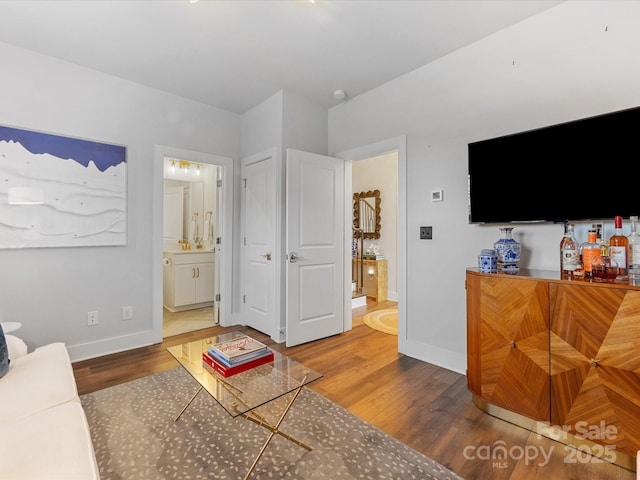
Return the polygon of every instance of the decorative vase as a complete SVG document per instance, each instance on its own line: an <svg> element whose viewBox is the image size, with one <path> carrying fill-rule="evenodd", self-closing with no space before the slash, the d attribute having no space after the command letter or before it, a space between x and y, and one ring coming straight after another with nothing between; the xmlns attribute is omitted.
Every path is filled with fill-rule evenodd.
<svg viewBox="0 0 640 480"><path fill-rule="evenodd" d="M498 266L498 272L513 273L518 272L521 252L521 244L515 240L512 235L512 231L514 227L500 227L501 238L493 244L497 256Z"/></svg>
<svg viewBox="0 0 640 480"><path fill-rule="evenodd" d="M478 257L478 263L480 272L489 273L497 273L497 256L494 249L483 249Z"/></svg>

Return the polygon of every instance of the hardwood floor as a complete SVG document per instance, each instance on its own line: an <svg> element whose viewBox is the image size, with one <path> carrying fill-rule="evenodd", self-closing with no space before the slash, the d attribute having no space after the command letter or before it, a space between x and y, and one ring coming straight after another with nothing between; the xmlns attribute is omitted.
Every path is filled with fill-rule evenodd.
<svg viewBox="0 0 640 480"><path fill-rule="evenodd" d="M575 454L575 450L484 413L475 406L467 389L465 376L397 353L397 336L375 331L362 324L362 316L373 309L392 308L396 302L382 302L353 309L353 329L349 332L290 348L274 343L267 336L247 327L214 327L166 338L160 344L74 363L74 368L79 394L83 394L177 367L177 363L167 351L167 347L233 330L244 331L311 368L324 374L323 378L311 384L310 388L348 409L356 415L454 471L465 479L530 480L534 479L631 480L636 478L634 473L621 467L602 462L586 454ZM492 457L502 449L507 455L501 460Z"/></svg>

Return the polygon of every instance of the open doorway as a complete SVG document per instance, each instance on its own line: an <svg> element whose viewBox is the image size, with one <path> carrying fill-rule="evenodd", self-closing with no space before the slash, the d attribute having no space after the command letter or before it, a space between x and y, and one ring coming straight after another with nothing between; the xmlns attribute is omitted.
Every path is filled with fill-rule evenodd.
<svg viewBox="0 0 640 480"><path fill-rule="evenodd" d="M214 305L217 288L215 262L216 235L220 233L215 227L219 213L217 207L217 181L220 176L218 170L223 167L195 162L181 158L165 157L163 163L163 338L200 329L211 327L217 324Z"/></svg>
<svg viewBox="0 0 640 480"><path fill-rule="evenodd" d="M353 187L353 166L357 162L391 153L396 154L397 190L397 199L395 229L396 246L395 251L396 270L395 293L390 289L389 298L395 298L398 312L398 351L403 352L407 343L406 332L406 268L406 213L406 136L402 135L375 143L340 152L335 155L345 161L345 191L352 197L354 192ZM352 239L353 216L348 214L345 229L349 243L345 247L345 258L350 263L353 256ZM351 283L353 272L349 267L345 273L345 281ZM352 313L352 306L349 304L349 312L345 312L345 317L351 325Z"/></svg>
<svg viewBox="0 0 640 480"><path fill-rule="evenodd" d="M366 304L370 305L388 300L397 301L398 297L397 286L397 223L398 201L398 179L397 150L354 161L352 167L353 234L354 238L352 266L354 282L353 307L357 308ZM361 207L369 207L372 212L371 218L367 219L366 211Z"/></svg>
<svg viewBox="0 0 640 480"><path fill-rule="evenodd" d="M154 197L154 276L154 332L162 338L219 324L225 326L230 325L232 258L232 194L233 162L231 158L163 146L155 146L155 184L157 193ZM165 328L165 313L168 321L175 323L169 329ZM171 296L166 295L167 286L172 291ZM166 285L165 279L171 279L172 284Z"/></svg>

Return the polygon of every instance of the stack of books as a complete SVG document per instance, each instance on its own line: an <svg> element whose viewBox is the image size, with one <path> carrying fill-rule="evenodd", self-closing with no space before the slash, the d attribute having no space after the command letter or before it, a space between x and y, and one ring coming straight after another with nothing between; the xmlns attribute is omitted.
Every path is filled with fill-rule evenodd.
<svg viewBox="0 0 640 480"><path fill-rule="evenodd" d="M222 376L227 377L247 370L269 362L274 359L274 354L266 345L246 335L212 345L202 355L204 363Z"/></svg>

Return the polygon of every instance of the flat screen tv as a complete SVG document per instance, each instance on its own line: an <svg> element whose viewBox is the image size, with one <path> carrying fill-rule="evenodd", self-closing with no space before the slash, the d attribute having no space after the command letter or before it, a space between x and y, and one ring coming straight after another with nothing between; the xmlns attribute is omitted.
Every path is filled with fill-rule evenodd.
<svg viewBox="0 0 640 480"><path fill-rule="evenodd" d="M640 107L629 109L501 137L468 143L469 223L476 224L585 221L592 220L612 220L617 214L626 218L640 213L640 160Z"/></svg>

